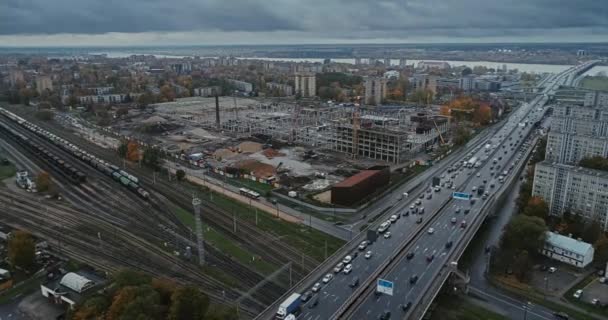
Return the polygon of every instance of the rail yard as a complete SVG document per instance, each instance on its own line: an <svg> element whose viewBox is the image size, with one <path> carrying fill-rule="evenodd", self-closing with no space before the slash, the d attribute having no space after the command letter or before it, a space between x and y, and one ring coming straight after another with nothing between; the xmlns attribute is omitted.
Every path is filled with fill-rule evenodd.
<svg viewBox="0 0 608 320"><path fill-rule="evenodd" d="M243 313L253 316L280 296L288 287L291 281L299 281L321 262L247 221L239 221L237 233L234 214L208 201L202 202L203 222L280 271L265 280L267 275L223 252L209 243L204 243L208 268L202 268L193 262L196 258L196 243L192 237L192 230L175 216L176 209L191 212L192 194L185 186L180 187L164 179L153 177L144 169L136 167L126 170L110 162L116 158L112 151L82 142L57 128L53 134L50 127L43 128L5 109L0 109L0 142L12 159L22 169L31 172L47 171L60 192L61 200L44 198L31 194L17 194L7 189L0 189L0 202L4 212L2 222L13 227L26 229L38 236L49 240L59 253L84 262L101 270L109 272L128 267L198 285L218 303L237 304ZM224 281L226 277L234 279L228 286ZM226 274L218 278L217 271Z"/></svg>

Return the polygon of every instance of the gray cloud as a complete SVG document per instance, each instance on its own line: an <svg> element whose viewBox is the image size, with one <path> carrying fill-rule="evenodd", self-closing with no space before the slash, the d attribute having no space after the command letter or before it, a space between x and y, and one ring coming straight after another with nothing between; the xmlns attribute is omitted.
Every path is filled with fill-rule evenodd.
<svg viewBox="0 0 608 320"><path fill-rule="evenodd" d="M601 30L603 34L608 28L608 5L602 0L372 0L127 0L1 0L0 5L0 35L52 34L97 34L114 33L177 32L251 32L255 33L284 32L301 32L315 35L319 38L404 38L428 35L447 37L452 36L463 36L498 37L507 35L532 36L564 29L579 30Z"/></svg>

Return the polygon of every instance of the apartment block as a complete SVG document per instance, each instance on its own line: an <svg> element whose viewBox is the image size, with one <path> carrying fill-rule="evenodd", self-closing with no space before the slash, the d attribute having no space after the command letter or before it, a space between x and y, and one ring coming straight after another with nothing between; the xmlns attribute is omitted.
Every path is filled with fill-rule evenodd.
<svg viewBox="0 0 608 320"><path fill-rule="evenodd" d="M584 105L586 106L599 107L607 107L608 105L608 92L603 91L596 91L588 93L585 96Z"/></svg>
<svg viewBox="0 0 608 320"><path fill-rule="evenodd" d="M534 181L532 195L541 197L548 203L551 215L560 216L566 211L582 215L588 219L596 219L603 226L604 230L608 230L607 218L608 212L608 172L597 170L583 168L566 164L554 163L546 160L536 164L534 177Z"/></svg>
<svg viewBox="0 0 608 320"><path fill-rule="evenodd" d="M300 95L302 97L312 97L316 96L316 77L314 73L308 72L295 72L295 93Z"/></svg>
<svg viewBox="0 0 608 320"><path fill-rule="evenodd" d="M365 104L370 105L380 105L386 97L387 91L387 79L380 77L367 77L364 84L365 88Z"/></svg>

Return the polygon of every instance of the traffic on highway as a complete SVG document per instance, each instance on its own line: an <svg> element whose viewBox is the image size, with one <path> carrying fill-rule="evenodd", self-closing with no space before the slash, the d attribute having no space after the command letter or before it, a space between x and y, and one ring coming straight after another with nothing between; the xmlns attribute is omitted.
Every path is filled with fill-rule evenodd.
<svg viewBox="0 0 608 320"><path fill-rule="evenodd" d="M492 136L479 143L474 144L466 155L454 160L442 171L437 172L433 183L427 183L420 191L409 194L400 192L395 198L397 202L375 226L376 233L345 254L342 260L325 273L320 275L318 280L299 295L299 302L290 301L296 305L294 318L309 320L347 318L352 319L373 319L408 318L439 273L451 271L444 267L456 261L449 261L452 252L461 245L468 231L472 223L484 218L484 204L498 193L512 177L532 145L530 135L546 113L549 98L564 78L586 67L581 65L543 79L539 86L545 88L531 102L523 104L498 127L490 129ZM390 291L377 290L376 283L380 278L391 283ZM291 316L283 312L276 317L283 319Z"/></svg>

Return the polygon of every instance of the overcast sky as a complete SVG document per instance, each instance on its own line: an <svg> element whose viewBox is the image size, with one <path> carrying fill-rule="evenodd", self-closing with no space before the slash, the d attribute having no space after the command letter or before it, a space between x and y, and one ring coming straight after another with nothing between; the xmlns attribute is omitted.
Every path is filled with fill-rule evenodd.
<svg viewBox="0 0 608 320"><path fill-rule="evenodd" d="M575 42L608 41L608 0L342 0L0 0L0 46L119 45L224 44L297 44L301 43L460 42Z"/></svg>

